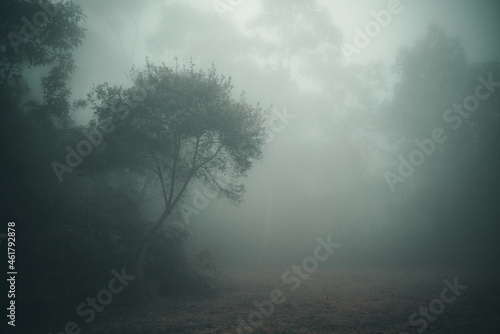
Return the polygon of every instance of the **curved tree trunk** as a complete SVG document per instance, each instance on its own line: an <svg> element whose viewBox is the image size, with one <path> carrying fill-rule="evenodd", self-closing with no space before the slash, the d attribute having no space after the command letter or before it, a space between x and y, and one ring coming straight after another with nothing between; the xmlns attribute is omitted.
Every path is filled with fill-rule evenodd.
<svg viewBox="0 0 500 334"><path fill-rule="evenodd" d="M149 246L156 232L170 214L172 212L166 209L160 217L156 222L150 229L144 239L140 245L137 253L138 255L136 263L136 273L139 280L140 285L143 286L144 280L144 272L145 258L148 246Z"/></svg>

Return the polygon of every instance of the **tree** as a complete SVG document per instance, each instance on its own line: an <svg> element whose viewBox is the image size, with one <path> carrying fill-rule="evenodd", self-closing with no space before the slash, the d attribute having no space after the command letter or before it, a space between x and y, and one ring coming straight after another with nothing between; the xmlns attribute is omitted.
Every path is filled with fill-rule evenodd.
<svg viewBox="0 0 500 334"><path fill-rule="evenodd" d="M73 49L81 45L85 29L78 24L86 18L80 7L69 1L62 2L56 5L49 2L40 2L32 0L9 0L1 2L0 9L0 71L1 85L3 89L10 80L20 79L22 66L41 66L50 65L60 60L64 61L72 53Z"/></svg>
<svg viewBox="0 0 500 334"><path fill-rule="evenodd" d="M0 101L4 109L0 116L0 147L3 157L0 167L3 175L8 175L4 180L5 194L9 194L2 202L6 208L25 207L16 203L14 193L19 194L20 203L28 202L26 194L19 190L25 184L38 190L43 188L25 175L21 178L18 172L23 164L44 160L54 152L54 148L63 131L56 126L56 121L63 125L69 125L70 90L67 86L74 68L72 56L73 50L81 44L85 30L81 25L84 18L81 8L68 0L55 5L47 1L41 2L30 0L9 0L0 2ZM27 67L43 67L49 67L48 75L42 77L43 101L28 101L30 87L23 76ZM42 177L36 181L46 179ZM42 142L39 137L44 137Z"/></svg>
<svg viewBox="0 0 500 334"><path fill-rule="evenodd" d="M275 62L277 66L286 69L290 74L294 66L300 65L301 60L307 59L311 54L318 53L327 54L331 57L339 54L339 47L341 40L341 32L332 22L328 11L317 3L303 0L288 1L284 0L262 1L263 11L249 26L255 33L256 43L262 52L261 57L270 56L271 60Z"/></svg>
<svg viewBox="0 0 500 334"><path fill-rule="evenodd" d="M234 203L240 203L244 190L244 185L237 182L252 166L253 162L262 158L261 146L265 143L266 130L263 126L264 114L259 105L253 107L246 103L243 93L238 101L231 96L232 85L231 80L217 74L214 66L207 72L194 70L194 66L170 68L164 65L158 66L148 62L144 71L133 70L131 77L134 82L133 88L110 87L106 84L97 86L89 95L89 101L95 113L93 124L109 124L113 119L115 128L100 152L106 168L121 170L142 177L152 176L156 179L163 201L163 212L156 222L152 225L138 251L137 272L141 281L143 280L142 267L147 246L155 234L176 207L192 181L199 180L210 190ZM130 101L139 91L143 93L140 104Z"/></svg>
<svg viewBox="0 0 500 334"><path fill-rule="evenodd" d="M443 111L468 94L468 79L471 75L470 66L467 62L465 50L461 44L460 39L448 36L444 30L438 26L430 25L425 36L411 48L402 47L397 56L396 61L391 70L400 76L400 81L396 84L394 93L395 97L384 110L383 118L381 124L391 125L397 122L398 126L390 130L396 131L398 136L408 136L413 140L414 136L419 136L422 132L435 127L441 120Z"/></svg>
<svg viewBox="0 0 500 334"><path fill-rule="evenodd" d="M499 180L498 174L499 162L498 152L500 121L499 111L500 97L496 88L484 98L478 99L475 95L486 90L482 85L489 80L495 84L500 80L500 66L498 61L475 64L467 61L466 49L462 45L459 38L449 36L441 27L430 25L424 37L409 48L402 48L398 54L393 70L400 75L400 81L395 85L394 97L381 106L376 119L377 129L394 143L398 150L391 153L393 164L390 168L396 176L391 181L397 197L405 196L407 200L403 206L409 217L426 214L430 217L418 222L418 231L422 231L431 259L442 252L451 259L470 257L469 247L466 254L460 254L464 251L463 244L481 244L477 249L485 249L498 243L494 236L498 233L496 221L496 203L489 199L497 197ZM397 169L403 159L407 160L414 172L402 178ZM431 141L431 132L439 128L447 138L442 142ZM418 151L426 153L418 165L410 161L410 154ZM414 247L420 247L422 239L412 236ZM475 98L478 102L475 109L466 104ZM430 234L439 238L429 239ZM472 240L472 235L481 241Z"/></svg>

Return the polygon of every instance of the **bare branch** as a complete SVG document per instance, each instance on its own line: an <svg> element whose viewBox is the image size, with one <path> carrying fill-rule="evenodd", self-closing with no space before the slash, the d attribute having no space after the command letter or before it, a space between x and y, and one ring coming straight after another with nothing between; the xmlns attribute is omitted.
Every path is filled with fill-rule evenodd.
<svg viewBox="0 0 500 334"><path fill-rule="evenodd" d="M168 208L172 208L175 204L172 204L172 200L174 195L175 181L177 171L177 167L179 159L180 147L180 140L178 140L178 135L177 133L174 139L174 158L171 175L170 189L167 204Z"/></svg>
<svg viewBox="0 0 500 334"><path fill-rule="evenodd" d="M159 162L155 155L154 151L151 151L152 156L155 161L158 171L158 177L159 177L163 195L166 207L167 209L168 205L168 198L166 193L164 181L163 176Z"/></svg>

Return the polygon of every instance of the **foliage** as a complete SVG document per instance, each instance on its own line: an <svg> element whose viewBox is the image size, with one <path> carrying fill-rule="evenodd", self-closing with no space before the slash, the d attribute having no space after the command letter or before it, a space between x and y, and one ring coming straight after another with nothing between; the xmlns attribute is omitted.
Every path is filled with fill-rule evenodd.
<svg viewBox="0 0 500 334"><path fill-rule="evenodd" d="M148 62L146 69L142 72L132 71L135 87L128 89L99 85L89 95L89 101L95 112L94 124L113 118L114 106L123 109L129 116L121 121L116 122L116 129L107 141L106 151L102 157L109 162L111 168L126 168L140 175L153 172L162 191L167 211L171 211L177 203L192 179L199 179L210 189L236 203L240 202L245 186L234 181L240 177L244 177L254 161L262 157L261 146L264 142L265 132L263 125L263 113L259 106L254 108L246 103L243 94L238 101L231 97L231 80L217 74L214 67L208 73L194 70L193 65L189 68L169 68L164 65L156 66ZM127 110L123 103L127 95L132 93L134 89L145 89L145 97L135 109ZM227 181L222 180L225 175Z"/></svg>
<svg viewBox="0 0 500 334"><path fill-rule="evenodd" d="M29 101L26 111L27 116L39 122L50 117L65 126L69 125L69 112L70 106L69 99L71 92L67 85L75 68L72 56L73 50L82 44L85 29L81 25L85 17L80 7L69 0L54 5L50 1L41 2L33 0L9 0L1 2L0 9L0 88L3 94L8 94L19 101L28 93L29 87L23 82L22 71L24 67L40 67L47 66L51 67L47 76L41 79L45 99L41 102ZM46 22L40 21L42 17Z"/></svg>
<svg viewBox="0 0 500 334"><path fill-rule="evenodd" d="M56 5L48 5L52 14L46 13L36 0L8 0L2 2L0 6L0 46L0 61L2 73L2 87L9 80L20 79L22 65L37 66L51 65L62 57L70 55L75 48L82 44L85 29L79 25L86 17L79 6L67 0ZM35 25L34 16L38 13L43 13L47 19L47 23L41 26ZM22 29L26 24L27 19L36 30L28 29Z"/></svg>

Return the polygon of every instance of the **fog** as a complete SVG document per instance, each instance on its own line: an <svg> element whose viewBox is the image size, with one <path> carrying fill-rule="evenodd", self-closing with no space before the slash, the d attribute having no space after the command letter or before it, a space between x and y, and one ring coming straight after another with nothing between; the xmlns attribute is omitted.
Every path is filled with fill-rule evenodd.
<svg viewBox="0 0 500 334"><path fill-rule="evenodd" d="M498 269L500 261L498 188L500 161L500 45L498 41L500 5L496 0L467 1L463 0L420 1L400 0L313 1L297 0L134 1L130 0L74 0L86 17L77 23L86 29L80 45L72 51L75 69L68 77L69 101L87 100L78 108L67 108L69 126L58 126L60 142L36 141L55 148L44 154L36 145L21 151L22 139L30 137L6 124L5 136L13 139L2 144L6 159L16 156L41 156L29 164L16 163L4 168L6 190L17 195L4 201L4 221L14 220L26 226L24 240L45 240L37 247L26 246L26 263L38 263L33 256L39 252L65 253L64 247L57 250L58 221L64 228L60 240L83 240L90 245L102 236L102 251L117 244L117 253L92 270L109 276L108 263L130 263L124 258L136 255L131 235L146 236L148 231L168 236L173 226L182 232L181 252L192 256L208 250L218 272L281 273L313 256L318 243L336 244L327 261L316 261L316 268L333 272L339 268L390 270L397 269ZM72 173L60 174L49 161L64 161L66 145L74 147L83 136L70 131L90 128L103 120L105 93L90 95L100 83L129 89L143 79L130 70L144 71L151 64L175 68L189 67L209 73L211 68L233 82L232 97L236 102L244 91L246 104L261 107L266 135L258 145L262 152L249 159L250 167L235 174L246 189L239 203L222 191L214 193L214 183L206 182L211 173L192 178L176 206L160 221L161 229L152 228L169 204L161 182L127 166L110 169L114 162L106 151L94 154ZM19 78L30 89L23 93L9 93L15 101L46 103L48 94L41 78L50 74L50 64L19 64ZM3 55L2 93L15 84ZM31 186L40 190L40 204L28 206L21 200L26 192L36 196ZM110 222L103 234L86 224L84 220ZM100 148L121 147L112 132ZM116 218L97 214L101 206L118 211ZM55 193L65 202L43 201L44 193ZM130 223L125 231L119 221L128 218L142 223ZM26 110L22 123L39 119ZM4 39L2 53L7 54L11 44ZM91 253L80 245L74 254ZM87 269L93 267L92 260L82 260ZM130 115L139 115L143 107L139 105ZM114 237L132 244L111 243ZM138 157L134 147L127 156ZM146 269L145 281L154 275ZM166 268L167 275L175 275L175 270ZM166 107L168 99L156 107ZM212 121L226 124L223 118Z"/></svg>
<svg viewBox="0 0 500 334"><path fill-rule="evenodd" d="M187 246L193 251L205 248L216 249L223 263L232 266L287 266L295 259L304 257L316 243L316 237L331 234L342 246L336 260L351 265L468 265L497 263L497 210L494 201L496 151L493 138L486 139L481 148L463 147L485 132L486 120L478 116L468 119L477 130L447 130L455 136L442 145L404 182L396 182L393 192L384 175L387 171L396 172L399 154L407 158L416 147L413 141L428 138L434 128L443 127L442 114L468 96L462 86L444 87L456 83L453 78L441 79L439 75L460 70L468 73L452 73L460 80L475 80L476 73L461 67L492 63L499 58L497 6L495 1L472 2L468 1L403 1L380 32L370 39L369 45L349 54L349 62L342 51L342 45L355 46L356 32L375 21L372 12L387 9L388 1L356 1L349 5L338 1L317 2L317 13L275 2L269 8L255 1L243 1L235 7L214 8L215 4L196 1L170 2L150 1L140 5L104 6L97 2L86 1L81 3L87 14L87 38L75 55L79 72L73 79L74 94L84 96L93 83L106 82L127 85L126 73L131 65L144 66L146 56L152 61L172 64L174 56L186 63L191 58L197 67L206 68L213 62L220 72L234 79L236 95L244 89L250 101L272 106L291 117L279 122L279 130L265 146L263 160L255 164L244 183L247 189L244 202L236 207L224 200L212 199L200 211L194 207L192 194L183 199L194 211L181 218L191 235ZM443 36L436 44L461 40L453 49L423 49L422 44L429 44L429 29L438 29ZM416 63L399 74L392 70L403 47L416 56ZM495 117L496 95L478 110ZM458 52L463 52L463 59L450 63L445 60ZM80 112L75 118L83 122L90 118L90 113ZM429 80L417 82L411 71L419 72ZM434 92L420 91L421 85L434 86Z"/></svg>

